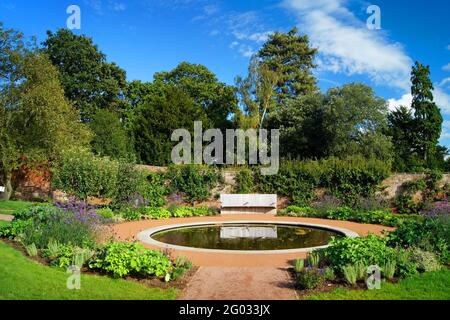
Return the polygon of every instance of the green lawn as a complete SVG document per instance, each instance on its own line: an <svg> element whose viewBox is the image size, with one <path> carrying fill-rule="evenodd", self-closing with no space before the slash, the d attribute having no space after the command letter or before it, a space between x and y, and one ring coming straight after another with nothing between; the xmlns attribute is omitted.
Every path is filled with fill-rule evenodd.
<svg viewBox="0 0 450 320"><path fill-rule="evenodd" d="M81 290L70 290L66 288L66 282L69 275L62 270L41 265L25 257L19 252L0 241L0 300L5 299L18 299L22 300L31 299L68 300L76 299L83 300L97 299L104 300L123 300L127 299L168 300L175 299L179 291L175 289L164 290L157 288L148 288L136 283L129 282L122 280L117 280L102 276L81 275Z"/></svg>
<svg viewBox="0 0 450 320"><path fill-rule="evenodd" d="M12 215L15 210L18 210L26 208L31 206L35 204L36 203L25 201L17 201L9 200L7 201L0 201L0 214L7 214Z"/></svg>
<svg viewBox="0 0 450 320"><path fill-rule="evenodd" d="M397 284L383 283L380 290L359 290L337 289L329 293L316 294L308 297L311 300L450 300L450 270L441 270L443 271L425 273L402 281Z"/></svg>

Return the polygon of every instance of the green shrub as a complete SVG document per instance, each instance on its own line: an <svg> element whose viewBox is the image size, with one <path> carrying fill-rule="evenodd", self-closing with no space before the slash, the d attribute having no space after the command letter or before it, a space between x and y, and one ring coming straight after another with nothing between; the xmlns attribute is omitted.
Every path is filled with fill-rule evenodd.
<svg viewBox="0 0 450 320"><path fill-rule="evenodd" d="M327 261L328 265L343 272L342 267L346 265L354 265L359 262L366 266L373 265L382 265L391 258L395 256L395 250L387 246L385 239L372 235L366 237L350 238L341 238L332 240L329 247L321 251Z"/></svg>
<svg viewBox="0 0 450 320"><path fill-rule="evenodd" d="M112 219L115 215L113 210L109 208L103 208L101 209L96 209L96 213L100 216L105 219Z"/></svg>
<svg viewBox="0 0 450 320"><path fill-rule="evenodd" d="M397 264L395 260L393 259L391 260L387 260L384 265L381 266L382 272L385 278L389 280L391 280L394 278L397 267Z"/></svg>
<svg viewBox="0 0 450 320"><path fill-rule="evenodd" d="M294 265L294 269L296 273L298 273L304 270L305 266L305 260L303 259L296 259Z"/></svg>
<svg viewBox="0 0 450 320"><path fill-rule="evenodd" d="M53 187L69 193L75 195L80 198L85 199L89 196L112 198L115 196L117 188L117 178L119 170L119 166L118 162L105 158L98 157L94 155L89 151L84 149L78 149L65 152L59 161L55 162L53 168L53 177L52 181Z"/></svg>
<svg viewBox="0 0 450 320"><path fill-rule="evenodd" d="M43 256L50 259L51 260L55 260L58 256L60 248L59 244L56 241L52 240L48 243L48 244L47 248L42 250L42 252Z"/></svg>
<svg viewBox="0 0 450 320"><path fill-rule="evenodd" d="M389 245L394 246L400 246L404 248L413 247L418 247L424 250L436 253L441 263L445 264L449 262L450 252L450 222L448 217L429 217L424 219L409 219L405 221L394 231L388 234Z"/></svg>
<svg viewBox="0 0 450 320"><path fill-rule="evenodd" d="M171 280L174 280L178 279L183 276L183 274L192 268L193 266L192 262L187 259L187 258L178 256L175 260L173 270L171 276Z"/></svg>
<svg viewBox="0 0 450 320"><path fill-rule="evenodd" d="M194 215L194 209L190 207L178 207L172 212L172 216L176 218L180 218L193 217Z"/></svg>
<svg viewBox="0 0 450 320"><path fill-rule="evenodd" d="M309 217L313 216L315 212L313 208L309 207L302 207L296 206L290 205L292 206L288 206L284 211L280 212L280 214L284 214L291 215L299 217Z"/></svg>
<svg viewBox="0 0 450 320"><path fill-rule="evenodd" d="M13 220L10 224L6 225L0 227L0 237L9 238L7 239L13 240L19 238L23 235L24 230L28 229L32 224L32 220Z"/></svg>
<svg viewBox="0 0 450 320"><path fill-rule="evenodd" d="M254 174L252 170L247 168L245 168L240 170L236 176L235 181L236 179L236 193L241 194L249 194L254 192L255 191L255 187Z"/></svg>
<svg viewBox="0 0 450 320"><path fill-rule="evenodd" d="M150 173L147 177L147 181L144 185L141 191L145 199L148 203L148 206L153 207L163 207L166 203L165 196L169 193L169 189L166 185L166 179L164 174L154 173Z"/></svg>
<svg viewBox="0 0 450 320"><path fill-rule="evenodd" d="M202 166L188 165L186 166L173 166L169 168L169 172L167 173L170 183L171 191L185 195L185 200L191 203L193 203L206 200L210 198L212 189L221 181L222 177L219 171L212 167Z"/></svg>
<svg viewBox="0 0 450 320"><path fill-rule="evenodd" d="M14 216L14 220L29 220L33 219L35 221L46 221L50 219L59 215L61 213L60 209L51 205L36 205L38 206L33 206L20 210L16 211Z"/></svg>
<svg viewBox="0 0 450 320"><path fill-rule="evenodd" d="M354 265L355 271L356 269L357 281L361 281L365 280L367 272L367 267L363 262L359 261Z"/></svg>
<svg viewBox="0 0 450 320"><path fill-rule="evenodd" d="M38 250L35 244L33 242L32 244L25 246L26 251L29 256L32 257L36 257L38 254Z"/></svg>
<svg viewBox="0 0 450 320"><path fill-rule="evenodd" d="M341 220L345 221L349 220L353 217L354 213L354 212L351 208L347 207L339 207L333 210L329 210L327 213L327 217L328 219L337 220Z"/></svg>
<svg viewBox="0 0 450 320"><path fill-rule="evenodd" d="M313 251L315 252L311 252L308 256L308 266L311 267L317 268L319 267L320 259L320 254L321 253Z"/></svg>
<svg viewBox="0 0 450 320"><path fill-rule="evenodd" d="M145 216L149 218L159 220L163 219L167 219L171 217L171 213L169 210L162 208L158 208L148 207L143 210L144 217Z"/></svg>
<svg viewBox="0 0 450 320"><path fill-rule="evenodd" d="M333 268L329 267L325 267L324 272L323 270L324 278L328 281L335 281L336 277L335 273Z"/></svg>
<svg viewBox="0 0 450 320"><path fill-rule="evenodd" d="M353 286L357 283L358 277L358 272L356 267L354 266L356 265L346 265L342 267L342 270L344 277L348 284L349 284Z"/></svg>
<svg viewBox="0 0 450 320"><path fill-rule="evenodd" d="M437 271L441 269L441 266L436 256L433 252L430 252L424 251L419 248L411 248L410 251L410 255L409 259L414 263L416 264L418 271L424 272Z"/></svg>
<svg viewBox="0 0 450 320"><path fill-rule="evenodd" d="M40 249L46 248L51 241L55 241L61 244L70 244L80 246L94 246L98 238L98 227L100 222L95 214L83 213L74 213L70 211L64 211L58 208L52 207L47 207L49 211L23 222L16 223L16 219L12 222L12 228L19 226L20 230L14 230L13 233L18 233L16 237L25 245L34 244Z"/></svg>
<svg viewBox="0 0 450 320"><path fill-rule="evenodd" d="M306 268L301 272L297 274L297 276L296 281L299 288L308 290L315 289L324 285L325 281L325 277L321 274L320 270L313 268Z"/></svg>
<svg viewBox="0 0 450 320"><path fill-rule="evenodd" d="M398 249L396 254L397 274L400 278L408 278L417 274L418 272L417 268L417 264L412 261L411 262L410 252L406 250L402 249Z"/></svg>
<svg viewBox="0 0 450 320"><path fill-rule="evenodd" d="M168 257L158 251L148 249L137 243L115 242L109 242L101 247L95 256L91 260L89 263L90 268L106 272L118 278L124 277L128 275L165 277L172 272L172 264Z"/></svg>
<svg viewBox="0 0 450 320"><path fill-rule="evenodd" d="M121 211L121 215L125 220L130 221L136 221L141 219L141 211L137 209L129 207L126 208Z"/></svg>

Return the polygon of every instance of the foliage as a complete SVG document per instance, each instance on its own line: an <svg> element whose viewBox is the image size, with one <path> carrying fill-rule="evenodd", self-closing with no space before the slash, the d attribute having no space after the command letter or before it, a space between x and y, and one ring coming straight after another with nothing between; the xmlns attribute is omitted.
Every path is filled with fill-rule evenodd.
<svg viewBox="0 0 450 320"><path fill-rule="evenodd" d="M412 261L411 258L410 251L403 249L399 248L401 249L397 249L396 255L397 275L401 278L406 278L411 277L417 274L418 272L417 268L417 264Z"/></svg>
<svg viewBox="0 0 450 320"><path fill-rule="evenodd" d="M96 209L96 213L101 217L105 219L111 219L115 216L114 211L110 208L102 208L100 209Z"/></svg>
<svg viewBox="0 0 450 320"><path fill-rule="evenodd" d="M229 117L234 114L238 108L237 104L237 100L235 96L235 88L219 81L215 75L203 65L193 64L186 62L182 62L174 69L168 72L159 72L154 75L155 83L161 83L165 85L172 85L186 92L193 100L195 105L203 109L210 121L211 125L215 128L224 129L233 127Z"/></svg>
<svg viewBox="0 0 450 320"><path fill-rule="evenodd" d="M211 191L221 179L221 174L217 169L204 166L186 165L188 166L172 166L167 174L170 182L170 187L173 192L181 193L185 195L185 199L191 203L206 200L211 196Z"/></svg>
<svg viewBox="0 0 450 320"><path fill-rule="evenodd" d="M281 103L290 98L303 95L317 90L316 84L316 80L312 73L312 69L316 67L314 63L314 59L318 49L312 48L307 35L298 35L298 29L294 28L286 33L277 32L270 34L268 39L260 50L257 55L264 65L271 70L280 75L275 86L276 100Z"/></svg>
<svg viewBox="0 0 450 320"><path fill-rule="evenodd" d="M36 257L38 255L38 251L36 246L33 242L32 244L25 246L26 251L29 256L32 257Z"/></svg>
<svg viewBox="0 0 450 320"><path fill-rule="evenodd" d="M187 258L180 256L179 256L175 259L174 264L173 271L171 275L171 280L175 280L181 277L186 272L192 268L193 266L192 262L187 259Z"/></svg>
<svg viewBox="0 0 450 320"><path fill-rule="evenodd" d="M169 210L162 208L161 208L148 207L143 210L143 215L146 217L153 219L159 220L163 219L167 219L171 217L171 213Z"/></svg>
<svg viewBox="0 0 450 320"><path fill-rule="evenodd" d="M18 300L28 299L43 300L138 300L156 300L175 299L179 291L176 289L170 289L150 288L136 282L119 279L112 279L108 277L102 277L85 273L81 273L81 290L68 290L66 285L68 277L66 270L46 266L35 262L26 257L19 251L0 241L0 256L9 263L0 263L0 295L3 299Z"/></svg>
<svg viewBox="0 0 450 320"><path fill-rule="evenodd" d="M295 260L294 269L296 273L298 273L302 272L304 270L305 266L305 260L303 259L297 259Z"/></svg>
<svg viewBox="0 0 450 320"><path fill-rule="evenodd" d="M442 263L449 263L450 253L450 227L449 218L444 216L445 217L429 217L422 219L409 219L404 222L394 231L388 234L388 243L392 246L400 246L405 248L412 247L418 247L421 249L436 253Z"/></svg>
<svg viewBox="0 0 450 320"><path fill-rule="evenodd" d="M327 219L351 221L368 224L379 224L393 227L399 225L403 219L393 215L389 210L365 211L360 211L352 209L348 207L341 207L339 206L334 208L330 207L324 208L324 210L308 207L290 206L279 212L279 215L284 215L300 217L322 218Z"/></svg>
<svg viewBox="0 0 450 320"><path fill-rule="evenodd" d="M127 207L123 209L122 208L121 215L125 220L130 221L135 221L140 220L142 216L141 214L141 210L130 207Z"/></svg>
<svg viewBox="0 0 450 320"><path fill-rule="evenodd" d="M387 260L384 265L381 266L382 272L383 275L386 279L391 280L394 278L396 270L397 270L397 263L394 258L391 260Z"/></svg>
<svg viewBox="0 0 450 320"><path fill-rule="evenodd" d="M204 129L211 127L209 120L205 112L200 106L196 105L193 98L183 90L173 85L154 84L151 94L145 96L134 110L130 119L130 129L133 135L138 160L144 163L155 165L166 165L172 163L172 150L178 144L170 139L175 130L182 128L187 130L193 135L194 121L201 121Z"/></svg>
<svg viewBox="0 0 450 320"><path fill-rule="evenodd" d="M134 161L134 147L130 140L131 140L118 114L112 111L101 109L96 111L89 125L94 135L91 145L94 153L100 156L106 156L115 159L125 159L129 161Z"/></svg>
<svg viewBox="0 0 450 320"><path fill-rule="evenodd" d="M60 75L61 81L66 97L73 102L76 108L80 111L83 121L89 122L99 109L119 110L123 108L123 103L119 97L126 84L126 78L125 71L119 68L116 64L107 62L106 57L98 48L89 37L82 35L77 35L67 29L60 29L55 33L47 32L47 39L43 42L44 47L43 51L48 55L54 66L58 68Z"/></svg>
<svg viewBox="0 0 450 320"><path fill-rule="evenodd" d="M412 81L411 93L413 98L411 107L413 108L416 122L415 147L420 159L423 160L427 168L432 168L433 160L436 154L436 148L441 134L443 119L440 110L433 100L433 84L430 78L430 70L429 66L425 66L418 62L416 62L411 73L411 83Z"/></svg>
<svg viewBox="0 0 450 320"><path fill-rule="evenodd" d="M336 277L334 269L330 267L325 267L323 271L324 278L328 281L335 281L336 279Z"/></svg>
<svg viewBox="0 0 450 320"><path fill-rule="evenodd" d="M53 177L52 181L53 187L69 193L75 195L80 198L85 199L89 196L93 196L111 198L116 195L117 185L117 178L119 171L119 164L107 158L96 157L86 149L73 149L64 153L60 161L56 162L53 167Z"/></svg>
<svg viewBox="0 0 450 320"><path fill-rule="evenodd" d="M164 277L172 271L172 265L170 261L165 255L158 251L150 250L137 243L115 242L110 242L100 247L97 253L89 263L89 268L100 270L111 274L115 277L120 278L129 275L139 276L140 275L147 275L159 277Z"/></svg>
<svg viewBox="0 0 450 320"><path fill-rule="evenodd" d="M6 186L6 192L0 194L1 199L8 200L12 193L13 189L11 182L12 171L24 165L31 167L36 164L41 164L46 161L56 159L62 151L69 147L87 145L91 137L89 130L78 121L78 115L76 111L65 98L59 79L58 71L51 63L47 57L36 50L35 46L27 44L22 34L13 30L3 28L3 24L0 24L0 57L1 61L0 74L0 179L2 179L2 185Z"/></svg>
<svg viewBox="0 0 450 320"><path fill-rule="evenodd" d="M386 245L386 240L373 235L366 236L368 237L354 238L347 238L333 239L331 242L329 247L321 251L329 265L339 271L343 271L341 267L348 265L354 266L357 263L361 263L366 266L373 265L382 265L387 261L395 256L395 250Z"/></svg>
<svg viewBox="0 0 450 320"><path fill-rule="evenodd" d="M241 194L249 194L253 193L255 189L254 174L252 170L247 168L243 168L245 169L240 169L235 178L236 182L236 193Z"/></svg>
<svg viewBox="0 0 450 320"><path fill-rule="evenodd" d="M298 286L302 289L306 289L308 290L315 289L324 285L325 279L321 272L318 269L314 268L307 268L305 269L299 273L297 275L296 281Z"/></svg>
<svg viewBox="0 0 450 320"><path fill-rule="evenodd" d="M418 248L411 248L410 251L410 260L417 265L417 267L418 271L425 272L436 271L441 269L441 266L435 254L432 252L423 251L422 249Z"/></svg>
<svg viewBox="0 0 450 320"><path fill-rule="evenodd" d="M353 286L355 285L358 279L358 273L357 269L355 265L346 265L342 267L342 270L344 277L348 284L349 284Z"/></svg>
<svg viewBox="0 0 450 320"><path fill-rule="evenodd" d="M168 194L169 190L166 184L166 180L164 174L152 173L147 176L148 183L145 184L142 193L147 202L149 206L154 207L160 207L166 204L165 196Z"/></svg>
<svg viewBox="0 0 450 320"><path fill-rule="evenodd" d="M311 252L308 256L308 266L313 268L317 268L319 267L320 259L320 254L317 252Z"/></svg>
<svg viewBox="0 0 450 320"><path fill-rule="evenodd" d="M1 236L19 240L25 245L29 245L33 243L40 249L46 248L49 242L55 241L61 244L70 244L80 246L93 246L97 240L97 228L103 221L92 211L88 210L83 206L75 206L70 204L62 209L50 206L34 206L17 215L11 224L2 228L0 232Z"/></svg>

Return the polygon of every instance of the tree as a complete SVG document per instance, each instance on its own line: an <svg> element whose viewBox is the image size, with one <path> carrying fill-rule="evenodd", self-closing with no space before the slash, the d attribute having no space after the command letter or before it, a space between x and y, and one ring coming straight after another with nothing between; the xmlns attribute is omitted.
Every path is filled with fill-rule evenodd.
<svg viewBox="0 0 450 320"><path fill-rule="evenodd" d="M93 117L90 127L94 133L94 137L91 143L92 148L95 153L101 156L108 156L114 159L125 159L129 161L132 161L134 157L134 148L131 137L129 137L117 113L108 110L100 109Z"/></svg>
<svg viewBox="0 0 450 320"><path fill-rule="evenodd" d="M320 93L313 93L306 95L298 96L297 98L287 100L285 104L280 105L273 113L269 119L269 129L280 129L280 152L281 156L289 158L311 159L312 158L324 158L327 154L327 146L332 137L328 136L329 132L325 128L325 119L324 96Z"/></svg>
<svg viewBox="0 0 450 320"><path fill-rule="evenodd" d="M194 103L205 111L213 127L221 129L232 128L233 124L230 120L232 115L238 110L237 101L235 94L235 88L218 81L217 77L209 70L205 66L197 64L193 64L186 62L181 62L173 71L156 73L154 77L154 82L175 86L185 91L193 99Z"/></svg>
<svg viewBox="0 0 450 320"><path fill-rule="evenodd" d="M354 83L335 88L330 89L325 96L325 126L331 141L328 145L328 152L330 156L344 157L348 155L361 154L367 157L372 157L383 160L388 161L392 160L391 142L389 137L384 134L387 123L387 117L388 111L387 104L384 99L375 96L373 89L363 84Z"/></svg>
<svg viewBox="0 0 450 320"><path fill-rule="evenodd" d="M21 34L11 30L4 30L0 24L0 58L7 63L1 67L0 116L0 173L6 185L6 192L0 195L4 199L9 199L12 192L11 177L14 170L25 164L29 166L35 163L55 160L66 149L76 146L88 144L91 137L90 131L79 121L79 115L66 99L60 83L58 72L45 55L37 53L33 50L27 47Z"/></svg>
<svg viewBox="0 0 450 320"><path fill-rule="evenodd" d="M93 43L92 39L83 35L76 35L69 30L65 29L61 29L54 33L47 31L47 40L43 43L44 47L43 52L48 55L53 65L57 67L60 73L62 85L66 96L80 112L83 122L89 122L98 109L120 110L125 107L124 102L121 98L122 92L126 84L126 78L125 71L119 68L116 64L107 62L106 57Z"/></svg>
<svg viewBox="0 0 450 320"><path fill-rule="evenodd" d="M304 35L298 35L298 29L294 28L287 33L276 32L270 35L268 40L257 54L258 59L270 70L279 75L275 88L277 101L283 104L288 99L314 92L318 90L316 85L317 81L312 74L312 69L316 67L314 60L318 50L310 47L308 36Z"/></svg>
<svg viewBox="0 0 450 320"><path fill-rule="evenodd" d="M412 69L411 76L412 87L411 92L413 98L411 107L414 110L415 120L416 139L415 144L416 150L419 156L423 161L426 167L431 168L437 154L437 146L442 130L443 119L440 110L434 102L433 95L433 84L430 78L430 70L429 66L425 66L418 62L416 62Z"/></svg>
<svg viewBox="0 0 450 320"><path fill-rule="evenodd" d="M243 112L237 113L237 122L240 128L246 129L251 128L255 129L263 127L266 116L275 109L276 103L273 98L275 93L274 89L277 83L278 75L255 58L253 58L250 65L248 76L244 79L240 77L236 77L236 83L238 96L243 107Z"/></svg>
<svg viewBox="0 0 450 320"><path fill-rule="evenodd" d="M183 128L188 130L193 134L194 121L202 121L204 129L210 127L209 119L203 109L196 104L189 94L178 87L171 85L155 84L154 93L147 95L134 111L131 121L131 126L135 142L135 146L138 157L142 163L156 165L166 165L171 163L171 153L172 149L177 143L171 141L171 135L174 130Z"/></svg>
<svg viewBox="0 0 450 320"><path fill-rule="evenodd" d="M401 106L388 115L388 125L387 134L392 137L392 139L395 143L395 152L393 158L393 169L399 172L404 172L415 171L421 166L418 160L417 154L415 151L415 137L416 133L415 128L415 120L411 110L405 106Z"/></svg>

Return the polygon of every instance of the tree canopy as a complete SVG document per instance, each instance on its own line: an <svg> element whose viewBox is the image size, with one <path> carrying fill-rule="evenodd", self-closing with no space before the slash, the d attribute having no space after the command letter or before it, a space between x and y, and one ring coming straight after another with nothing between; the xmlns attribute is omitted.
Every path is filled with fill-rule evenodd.
<svg viewBox="0 0 450 320"><path fill-rule="evenodd" d="M114 63L107 63L105 54L102 53L89 37L82 35L77 35L66 29L61 29L54 33L48 30L47 38L43 43L44 47L43 52L48 55L53 65L57 67L60 73L61 82L66 96L80 112L83 121L88 122L99 109L120 110L125 107L121 96L126 84L126 75L124 71Z"/></svg>

